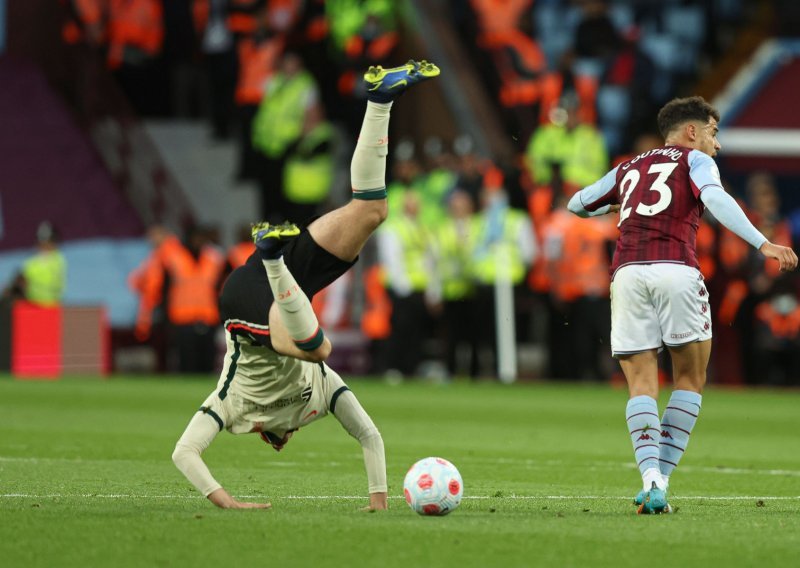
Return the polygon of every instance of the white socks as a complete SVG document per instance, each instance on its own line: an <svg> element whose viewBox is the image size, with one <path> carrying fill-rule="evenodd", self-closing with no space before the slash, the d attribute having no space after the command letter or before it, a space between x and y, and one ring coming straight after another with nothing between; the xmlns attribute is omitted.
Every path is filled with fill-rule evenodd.
<svg viewBox="0 0 800 568"><path fill-rule="evenodd" d="M321 345L324 339L324 335L320 327L316 316L306 295L296 282L293 276L286 267L282 257L274 260L262 260L266 270L275 302L278 306L284 324L298 348L307 351L312 351Z"/></svg>
<svg viewBox="0 0 800 568"><path fill-rule="evenodd" d="M366 110L360 133L351 163L351 183L353 190L353 197L357 199L384 199L386 194L385 187L386 157L388 153L388 131L392 102L383 104L368 101Z"/></svg>

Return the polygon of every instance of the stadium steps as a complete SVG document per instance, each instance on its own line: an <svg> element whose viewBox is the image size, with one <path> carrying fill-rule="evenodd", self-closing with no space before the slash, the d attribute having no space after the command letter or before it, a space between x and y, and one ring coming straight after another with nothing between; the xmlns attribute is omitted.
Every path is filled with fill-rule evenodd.
<svg viewBox="0 0 800 568"><path fill-rule="evenodd" d="M472 138L479 154L514 160L516 150L505 129L489 94L483 86L469 55L455 33L447 11L442 2L428 2L414 0L409 3L409 25L418 31L417 41L423 44L431 59L447 72L439 81L449 109L461 133L466 133Z"/></svg>
<svg viewBox="0 0 800 568"><path fill-rule="evenodd" d="M170 119L145 121L145 129L172 174L184 190L199 223L218 228L223 246L234 244L238 227L254 221L253 215L260 210L257 184L237 182L234 178L234 169L237 157L237 147L233 141L218 142L211 139L205 122L194 120Z"/></svg>

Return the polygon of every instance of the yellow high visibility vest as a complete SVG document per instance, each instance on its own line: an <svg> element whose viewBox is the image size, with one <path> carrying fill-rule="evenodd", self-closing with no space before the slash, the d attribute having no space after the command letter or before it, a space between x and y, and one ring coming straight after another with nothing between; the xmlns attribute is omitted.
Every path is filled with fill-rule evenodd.
<svg viewBox="0 0 800 568"><path fill-rule="evenodd" d="M292 77L288 78L281 74L276 74L270 82L253 122L252 129L252 145L270 158L278 158L284 155L289 146L300 138L302 134L306 108L305 94L316 84L313 78L308 72L303 71Z"/></svg>
<svg viewBox="0 0 800 568"><path fill-rule="evenodd" d="M26 283L26 299L34 303L45 305L57 305L60 301L66 284L66 263L62 254L56 250L39 252L24 263L22 273Z"/></svg>
<svg viewBox="0 0 800 568"><path fill-rule="evenodd" d="M508 209L505 214L502 238L490 243L480 242L485 235L487 224L486 214L478 214L478 241L474 258L474 272L477 283L490 285L494 283L497 273L497 257L502 254L507 261L507 270L512 283L516 285L522 282L525 276L526 268L521 256L517 242L517 236L522 225L526 220L525 213L512 209Z"/></svg>
<svg viewBox="0 0 800 568"><path fill-rule="evenodd" d="M320 124L305 136L299 145L297 151L286 161L283 180L283 188L284 194L291 202L301 204L316 204L322 202L328 197L334 176L334 162L330 151L316 153L312 152L316 146L331 141L333 134L333 129L330 123L325 122Z"/></svg>

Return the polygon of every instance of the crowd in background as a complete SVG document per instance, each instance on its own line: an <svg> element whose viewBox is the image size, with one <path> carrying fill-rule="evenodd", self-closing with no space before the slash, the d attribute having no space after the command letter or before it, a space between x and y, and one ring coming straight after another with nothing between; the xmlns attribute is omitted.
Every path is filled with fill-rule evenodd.
<svg viewBox="0 0 800 568"><path fill-rule="evenodd" d="M427 359L441 360L442 376L496 377L494 283L499 271L512 283L515 299L517 344L543 345L547 354L542 376L564 379L610 380L617 370L609 355L609 267L617 232L613 217L579 220L562 207L574 191L600 178L613 164L663 143L653 129L655 111L722 50L725 30L742 19L742 2L633 2L525 0L450 2L452 18L518 148L519 161L500 164L477 152L470 138L393 141L389 177L390 216L365 254L360 273L344 277L314 301L324 326L360 329L370 343L370 372L396 377L419 374ZM263 220L306 219L331 206L337 132L357 133L363 104L359 75L368 65L389 62L400 41L398 3L387 0L64 0L69 17L64 26L64 41L88 43L106 54L107 63L135 108L143 116L205 116L214 138L238 140L237 176L259 181ZM698 252L714 305L715 334L731 353L741 353L742 379L748 383L797 384L800 379L800 282L795 274L783 274L706 215L698 233ZM212 371L217 292L227 273L253 251L245 229L241 244L224 253L210 230L193 229L177 237L152 228L153 254L130 280L143 299L135 333L143 340L151 335L153 318L161 304L178 352L166 368L184 371ZM759 229L776 244L796 244L800 230L780 208L780 195L769 173L753 173L743 187L731 187ZM721 362L714 367L719 382L733 381L731 366Z"/></svg>

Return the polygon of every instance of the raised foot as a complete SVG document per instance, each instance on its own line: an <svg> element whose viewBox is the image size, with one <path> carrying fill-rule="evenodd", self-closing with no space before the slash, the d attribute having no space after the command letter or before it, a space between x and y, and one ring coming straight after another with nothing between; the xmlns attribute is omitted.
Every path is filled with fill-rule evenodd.
<svg viewBox="0 0 800 568"><path fill-rule="evenodd" d="M392 101L413 85L440 75L440 69L434 64L424 60L420 61L409 60L405 65L386 69L381 66L371 66L364 75L364 79L367 85L367 97L369 101L384 103Z"/></svg>
<svg viewBox="0 0 800 568"><path fill-rule="evenodd" d="M252 224L251 230L251 234L254 243L263 258L268 259L273 259L278 258L281 254L282 249L285 244L299 235L301 231L297 225L288 222L280 224L272 224L265 222Z"/></svg>

